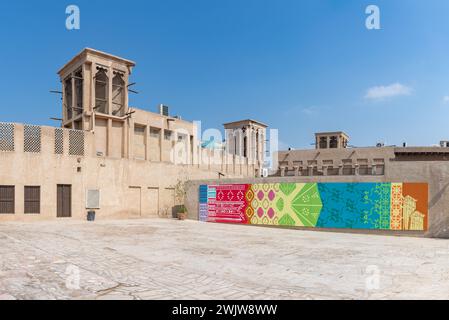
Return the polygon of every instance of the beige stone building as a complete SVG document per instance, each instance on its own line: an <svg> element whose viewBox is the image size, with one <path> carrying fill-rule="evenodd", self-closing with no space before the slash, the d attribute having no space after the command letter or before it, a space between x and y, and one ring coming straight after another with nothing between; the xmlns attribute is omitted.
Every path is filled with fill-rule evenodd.
<svg viewBox="0 0 449 320"><path fill-rule="evenodd" d="M63 217L85 218L87 209L95 209L99 218L171 216L173 208L179 201L176 195L176 186L189 179L253 177L260 172L263 161L263 144L266 126L251 120L238 122L226 127L226 132L231 132L247 143L242 150L230 149L212 150L201 147L201 138L196 124L170 115L168 108L161 106L159 112L150 112L129 106L130 78L135 62L92 49L84 49L58 71L62 85L62 128L0 122L0 220L26 219L30 220ZM235 132L249 129L254 136L240 135Z"/></svg>
<svg viewBox="0 0 449 320"><path fill-rule="evenodd" d="M278 162L277 171L274 176L288 177L289 176L327 176L331 179L336 176L377 176L382 177L390 174L394 174L399 166L410 165L414 166L418 171L421 163L427 162L436 163L440 161L449 161L449 148L444 146L440 147L406 147L386 146L379 144L374 147L348 147L349 137L345 132L325 132L315 134L315 149L292 150L282 151L278 151Z"/></svg>

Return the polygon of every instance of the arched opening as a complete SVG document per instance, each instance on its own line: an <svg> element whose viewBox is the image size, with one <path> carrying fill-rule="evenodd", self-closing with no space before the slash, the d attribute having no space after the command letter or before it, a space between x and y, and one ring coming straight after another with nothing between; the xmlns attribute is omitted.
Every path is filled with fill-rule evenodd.
<svg viewBox="0 0 449 320"><path fill-rule="evenodd" d="M98 71L95 77L95 111L101 113L108 114L108 83L109 79L107 75L107 70L103 68L98 68L97 67Z"/></svg>
<svg viewBox="0 0 449 320"><path fill-rule="evenodd" d="M125 82L123 79L124 75L123 74L118 72L114 72L114 77L112 83L112 114L116 116L123 116L125 113Z"/></svg>
<svg viewBox="0 0 449 320"><path fill-rule="evenodd" d="M75 75L74 81L75 83L75 101L74 112L75 116L82 114L83 110L83 73L81 69L74 73L76 74Z"/></svg>
<svg viewBox="0 0 449 320"><path fill-rule="evenodd" d="M70 76L64 80L64 91L65 95L64 100L64 105L66 112L66 119L64 120L68 120L72 119L72 105L73 99L72 101L73 96L72 85L72 77Z"/></svg>

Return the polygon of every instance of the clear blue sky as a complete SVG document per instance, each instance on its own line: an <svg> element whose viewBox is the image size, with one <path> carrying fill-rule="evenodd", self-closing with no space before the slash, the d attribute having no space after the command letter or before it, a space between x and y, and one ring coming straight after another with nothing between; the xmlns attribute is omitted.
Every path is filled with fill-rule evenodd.
<svg viewBox="0 0 449 320"><path fill-rule="evenodd" d="M386 1L340 0L256 0L82 1L0 1L1 71L0 83L1 93L0 121L9 121L57 125L48 118L61 115L59 96L48 93L52 89L61 89L56 70L84 47L91 47L131 59L137 62L132 78L140 95L131 95L130 105L154 111L159 102L169 105L174 113L190 120L203 120L203 127L221 127L223 122L252 117L280 130L280 138L284 146L309 147L315 131L344 130L352 136L351 143L358 146L372 145L382 140L389 144L431 145L449 137L449 0L390 0ZM65 27L65 7L70 4L79 5L81 12L81 31L68 31ZM370 4L379 5L381 12L381 30L366 30L365 25L365 7Z"/></svg>

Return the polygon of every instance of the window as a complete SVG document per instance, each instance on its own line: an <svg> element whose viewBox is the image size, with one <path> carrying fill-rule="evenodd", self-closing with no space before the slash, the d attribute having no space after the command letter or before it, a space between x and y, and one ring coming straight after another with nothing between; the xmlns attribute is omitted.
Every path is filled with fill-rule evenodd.
<svg viewBox="0 0 449 320"><path fill-rule="evenodd" d="M136 124L134 128L135 134L144 134L145 132L145 127L143 126L137 125Z"/></svg>
<svg viewBox="0 0 449 320"><path fill-rule="evenodd" d="M327 171L327 175L332 176L339 175L339 170L338 166L337 168L332 167L334 166L329 166L331 167L328 167Z"/></svg>
<svg viewBox="0 0 449 320"><path fill-rule="evenodd" d="M40 214L40 187L38 186L25 186L24 191L24 213L27 214Z"/></svg>
<svg viewBox="0 0 449 320"><path fill-rule="evenodd" d="M70 130L69 133L69 155L84 156L84 131L74 130Z"/></svg>
<svg viewBox="0 0 449 320"><path fill-rule="evenodd" d="M15 187L13 186L0 186L0 214L14 214L15 212Z"/></svg>
<svg viewBox="0 0 449 320"><path fill-rule="evenodd" d="M150 137L159 139L160 135L160 129L151 128L150 131Z"/></svg>
<svg viewBox="0 0 449 320"><path fill-rule="evenodd" d="M352 166L348 165L344 165L342 170L342 174L345 175L353 175L355 174L355 170Z"/></svg>
<svg viewBox="0 0 449 320"><path fill-rule="evenodd" d="M383 165L376 165L372 167L374 168L373 173L375 175L384 175L385 173L385 166Z"/></svg>
<svg viewBox="0 0 449 320"><path fill-rule="evenodd" d="M247 158L246 157L248 156L247 151L247 137L245 136L243 140L243 157Z"/></svg>
<svg viewBox="0 0 449 320"><path fill-rule="evenodd" d="M172 131L168 130L164 130L164 139L167 140L171 140L172 138Z"/></svg>
<svg viewBox="0 0 449 320"><path fill-rule="evenodd" d="M109 79L107 75L107 70L103 68L97 67L98 72L95 77L95 110L100 113L108 113L108 83Z"/></svg>
<svg viewBox="0 0 449 320"><path fill-rule="evenodd" d="M14 136L16 135L14 133L15 129L15 125L10 123L0 123L0 151L14 151L15 149Z"/></svg>
<svg viewBox="0 0 449 320"><path fill-rule="evenodd" d="M260 144L259 139L259 131L257 131L256 134L256 158L260 157L259 156L259 142Z"/></svg>
<svg viewBox="0 0 449 320"><path fill-rule="evenodd" d="M66 78L64 82L64 88L65 96L64 103L66 110L66 115L67 119L71 119L72 117L72 104L73 100L72 99L73 94L72 89L72 78L71 76L67 78Z"/></svg>
<svg viewBox="0 0 449 320"><path fill-rule="evenodd" d="M28 125L24 125L24 152L40 153L41 151L41 128L40 126Z"/></svg>
<svg viewBox="0 0 449 320"><path fill-rule="evenodd" d="M364 164L365 165L360 165L359 168L359 174L362 175L371 175L372 171L369 166Z"/></svg>
<svg viewBox="0 0 449 320"><path fill-rule="evenodd" d="M237 138L238 137L234 136L234 155L237 155Z"/></svg>
<svg viewBox="0 0 449 320"><path fill-rule="evenodd" d="M338 138L335 136L331 136L330 139L330 144L329 142L330 148L338 148Z"/></svg>
<svg viewBox="0 0 449 320"><path fill-rule="evenodd" d="M319 148L322 149L326 149L327 147L327 137L320 137L319 142Z"/></svg>
<svg viewBox="0 0 449 320"><path fill-rule="evenodd" d="M178 142L182 142L181 143L187 140L187 139L186 135L180 134L178 132Z"/></svg>
<svg viewBox="0 0 449 320"><path fill-rule="evenodd" d="M82 114L83 110L83 75L82 70L78 70L75 74L74 82L75 84L75 105L73 109L74 109L75 116L78 115Z"/></svg>
<svg viewBox="0 0 449 320"><path fill-rule="evenodd" d="M125 114L125 110L124 106L125 102L125 82L123 79L123 74L119 72L114 71L114 75L115 75L112 81L112 114L116 116L122 116Z"/></svg>

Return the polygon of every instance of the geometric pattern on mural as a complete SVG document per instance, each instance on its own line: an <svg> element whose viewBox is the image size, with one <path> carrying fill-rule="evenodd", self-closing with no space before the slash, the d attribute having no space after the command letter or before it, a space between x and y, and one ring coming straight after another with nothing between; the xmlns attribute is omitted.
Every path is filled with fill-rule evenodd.
<svg viewBox="0 0 449 320"><path fill-rule="evenodd" d="M370 229L377 229L390 230L390 200L391 184L387 183L323 183L319 185L319 192L323 202L325 203L318 222L317 227L326 228Z"/></svg>
<svg viewBox="0 0 449 320"><path fill-rule="evenodd" d="M424 183L267 183L269 184L200 185L199 214L200 221L212 222L301 227L337 228L360 229L399 230L427 230L428 210L428 185Z"/></svg>

